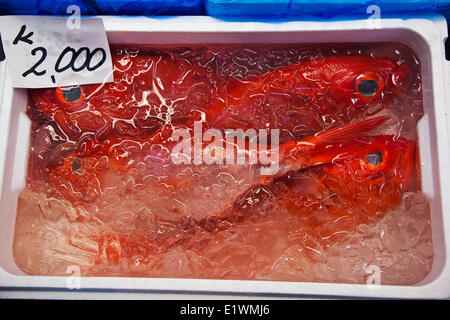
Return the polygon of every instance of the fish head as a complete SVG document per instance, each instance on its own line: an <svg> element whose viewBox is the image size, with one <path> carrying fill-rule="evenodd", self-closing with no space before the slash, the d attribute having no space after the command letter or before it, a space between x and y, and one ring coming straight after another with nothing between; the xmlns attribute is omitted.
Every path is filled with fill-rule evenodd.
<svg viewBox="0 0 450 320"><path fill-rule="evenodd" d="M50 167L47 176L51 185L67 199L72 202L76 203L81 201L90 202L94 200L100 195L102 187L101 174L107 167L107 157L101 157L97 158L91 157L80 158L75 154L70 154L69 156L59 159L54 165Z"/></svg>
<svg viewBox="0 0 450 320"><path fill-rule="evenodd" d="M412 141L402 138L396 138L393 136L376 136L361 139L358 143L365 144L356 155L355 159L348 163L354 169L357 176L362 178L366 184L370 184L374 182L383 183L388 179L395 181L395 184L403 186L406 188L410 185L412 175L412 171L414 167L416 143Z"/></svg>
<svg viewBox="0 0 450 320"><path fill-rule="evenodd" d="M327 148L330 155L334 154L334 161L297 171L289 174L289 179L282 177L271 187L277 199L278 204L285 208L291 213L301 217L307 227L314 229L324 243L333 243L355 229L360 223L371 223L379 220L390 210L394 209L401 203L404 193L411 190L415 160L416 142L405 139L387 136L362 136L330 143ZM315 160L323 159L322 155Z"/></svg>
<svg viewBox="0 0 450 320"><path fill-rule="evenodd" d="M199 66L191 65L185 61L177 61L167 56L160 56L144 52L138 54L126 53L112 53L114 82L97 84L75 85L55 88L35 89L29 89L30 101L28 111L31 117L41 119L53 121L64 134L71 140L77 140L87 133L95 135L98 141L102 141L113 134L129 136L134 136L153 133L167 122L181 122L191 111L194 107L205 108L211 104L211 94L218 80L214 74Z"/></svg>
<svg viewBox="0 0 450 320"><path fill-rule="evenodd" d="M89 106L89 101L90 95L99 87L98 83L93 85L76 85L54 88L35 89L29 90L31 101L35 108L46 115L49 115L59 110L67 112L76 112L84 109Z"/></svg>
<svg viewBox="0 0 450 320"><path fill-rule="evenodd" d="M115 131L136 131L130 121L137 112L136 106L144 90L136 90L135 86L130 84L133 79L137 82L143 82L143 79L134 79L134 74L138 74L140 67L136 66L132 59L124 60L128 57L114 56L114 82L95 84L77 84L55 88L33 89L29 90L29 106L28 110L30 117L52 122L55 128L70 140L78 140L84 135L107 136ZM127 78L130 83L126 82Z"/></svg>
<svg viewBox="0 0 450 320"><path fill-rule="evenodd" d="M87 155L84 151L80 154L72 143L68 148L63 144L55 148L50 152L46 176L50 185L64 197L73 203L86 202L93 202L100 196L104 190L110 188L114 189L119 186L130 187L120 179L130 181L136 178L138 172L148 172L157 176L161 175L169 160L169 155L164 145L174 146L178 141L165 143L170 139L171 130L159 130L157 135L150 137L136 137L132 138L114 135L109 137L92 152Z"/></svg>
<svg viewBox="0 0 450 320"><path fill-rule="evenodd" d="M385 213L387 209L394 207L400 203L403 193L410 189L413 179L413 171L415 167L415 154L417 146L416 142L387 135L383 136L363 137L350 140L341 146L343 150L347 150L337 157L333 164L327 166L326 172L323 176L324 185L330 187L343 198L351 202L353 206L371 214Z"/></svg>
<svg viewBox="0 0 450 320"><path fill-rule="evenodd" d="M396 62L387 58L376 58L365 55L358 56L338 57L329 58L324 64L323 71L324 78L328 84L328 94L338 103L352 105L359 107L372 103L388 99L399 91L406 87L410 70L408 66Z"/></svg>
<svg viewBox="0 0 450 320"><path fill-rule="evenodd" d="M35 104L36 109L41 111L46 115L50 115L58 111L70 113L78 112L84 110L95 109L104 114L114 116L114 112L126 111L125 104L137 100L142 96L142 92L134 83L139 82L141 88L151 87L151 84L145 83L151 80L151 72L147 75L155 62L155 58L143 56L137 56L121 53L119 54L112 54L114 82L108 82L97 84L77 84L54 88L36 89L30 90L31 101Z"/></svg>

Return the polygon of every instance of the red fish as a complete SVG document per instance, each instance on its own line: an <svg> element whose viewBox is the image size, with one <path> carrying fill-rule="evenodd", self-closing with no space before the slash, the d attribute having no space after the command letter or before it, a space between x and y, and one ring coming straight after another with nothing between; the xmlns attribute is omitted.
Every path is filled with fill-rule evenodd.
<svg viewBox="0 0 450 320"><path fill-rule="evenodd" d="M281 129L281 142L303 138L319 131L346 124L359 117L368 107L378 102L388 101L404 83L409 71L406 66L400 65L389 59L375 58L368 56L350 56L320 57L293 65L280 67L260 76L255 80L224 82L215 74L201 67L192 65L182 60L175 60L167 56L153 56L144 52L133 54L113 54L115 82L99 85L89 85L50 89L30 90L31 104L30 113L34 118L40 114L56 123L62 134L67 139L77 142L77 155L86 156L98 150L105 139L112 135L135 137L153 134L165 124L191 124L205 114L209 126L221 129L232 128Z"/></svg>
<svg viewBox="0 0 450 320"><path fill-rule="evenodd" d="M281 142L307 136L316 132L348 123L364 114L377 103L385 104L405 85L410 69L404 65L400 65L387 58L376 58L366 55L317 57L305 62L279 67L253 80L235 81L228 84L227 100L219 103L206 110L206 118L212 127L218 127L266 129L281 129Z"/></svg>
<svg viewBox="0 0 450 320"><path fill-rule="evenodd" d="M313 238L304 238L313 249L316 241L331 244L363 223L369 223L381 219L387 211L398 206L404 193L410 190L414 170L416 142L392 136L363 136L342 141L330 142L329 148L342 148L342 153L336 153L333 161L289 173L269 184L260 184L237 197L227 212L239 213L239 216L230 216L212 217L200 222L181 220L177 230L171 230L169 235L158 238L147 230L137 230L131 233L108 233L96 239L101 249L100 264L119 264L139 256L144 267L155 256L170 249L175 243L188 246L207 238L206 233L232 227L234 221L240 222L247 216L263 215L265 208L271 208L265 202L266 198L273 199L290 213L301 217L304 223L301 227L311 230L303 233ZM314 163L323 161L324 154L320 153L310 159Z"/></svg>
<svg viewBox="0 0 450 320"><path fill-rule="evenodd" d="M258 153L258 160L264 155L279 155L275 157L269 157L271 162L237 163L235 140L223 142L232 144L234 161L229 162L224 143L224 151L216 151L213 162L203 157L203 163L195 164L191 162L174 164L173 158L175 147L180 144L172 138L173 130L161 131L150 139L140 140L114 136L105 141L109 147L91 157L80 158L74 153L53 163L48 175L51 184L63 193L66 198L74 203L94 201L108 185L108 175L133 174L138 176L143 180L139 182L143 187L142 201L158 215L166 220L177 221L189 216L198 221L211 217L219 217L230 214L231 205L238 195L258 184L268 184L276 178L282 176L288 172L302 169L319 164L330 162L352 145L342 148L330 148L329 144L334 140L358 136L375 128L390 117L377 117L368 120L334 129L297 141L291 141L275 147L271 147L246 143L240 151L246 153L245 158L250 159L249 153L253 151ZM267 170L273 164L277 164L271 172L265 173L261 170L264 166ZM206 199L205 195L216 193L212 199ZM207 143L202 142L201 149L206 151Z"/></svg>

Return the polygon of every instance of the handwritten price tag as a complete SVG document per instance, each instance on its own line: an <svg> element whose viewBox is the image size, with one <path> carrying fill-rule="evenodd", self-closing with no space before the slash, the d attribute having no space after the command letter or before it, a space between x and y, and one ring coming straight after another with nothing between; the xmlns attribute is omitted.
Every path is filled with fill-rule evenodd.
<svg viewBox="0 0 450 320"><path fill-rule="evenodd" d="M1 16L0 21L0 28L2 47L0 42L0 57L4 55L13 80L14 87L27 88L42 88L97 83L112 82L113 78L111 56L105 30L101 18L81 18L79 28L68 28L67 18L61 17L31 16Z"/></svg>

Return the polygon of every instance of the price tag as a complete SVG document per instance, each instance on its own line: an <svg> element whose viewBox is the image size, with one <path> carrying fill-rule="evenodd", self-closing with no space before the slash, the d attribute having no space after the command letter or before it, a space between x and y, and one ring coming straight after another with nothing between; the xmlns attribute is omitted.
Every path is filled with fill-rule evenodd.
<svg viewBox="0 0 450 320"><path fill-rule="evenodd" d="M28 16L0 16L0 58L5 58L12 77L14 87L25 88L41 88L109 82L113 81L113 70L110 51L103 23L101 18L80 18L79 28L70 28L66 17Z"/></svg>

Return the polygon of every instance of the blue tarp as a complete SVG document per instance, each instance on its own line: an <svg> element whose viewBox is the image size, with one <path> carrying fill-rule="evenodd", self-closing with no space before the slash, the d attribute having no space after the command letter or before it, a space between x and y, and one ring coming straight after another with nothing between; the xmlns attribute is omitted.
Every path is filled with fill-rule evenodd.
<svg viewBox="0 0 450 320"><path fill-rule="evenodd" d="M411 13L438 12L448 16L450 12L450 0L345 0L205 0L206 13L211 16L222 17L251 18L288 18L290 17L310 20L313 19L328 19L344 17L362 17L367 18L367 14L378 12L382 15L394 15Z"/></svg>
<svg viewBox="0 0 450 320"><path fill-rule="evenodd" d="M160 14L171 15L195 15L204 13L203 6L203 0L140 0L136 1L116 0L0 0L0 14L7 14L38 15L40 14L51 15L63 15L68 13L67 8L73 4L79 7L82 15L156 15Z"/></svg>
<svg viewBox="0 0 450 320"><path fill-rule="evenodd" d="M121 0L0 0L0 14L30 14L61 15L68 14L67 9L71 4L79 7L82 15L193 15L206 14L217 17L252 18L296 18L310 20L339 18L344 17L360 17L367 18L367 14L374 13L377 9L381 15L400 15L413 13L438 12L450 17L450 0L313 0L137 0L133 1ZM379 8L369 7L375 5Z"/></svg>

